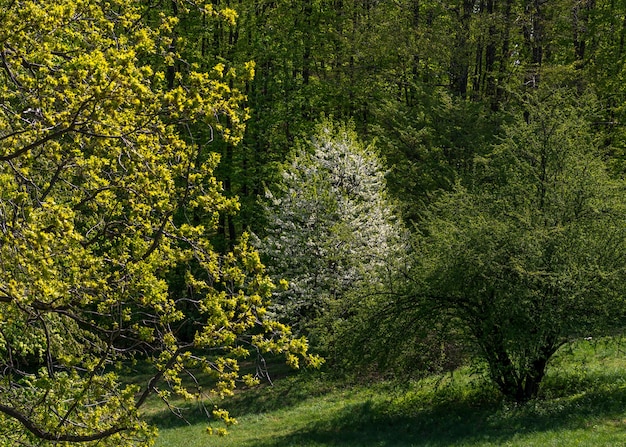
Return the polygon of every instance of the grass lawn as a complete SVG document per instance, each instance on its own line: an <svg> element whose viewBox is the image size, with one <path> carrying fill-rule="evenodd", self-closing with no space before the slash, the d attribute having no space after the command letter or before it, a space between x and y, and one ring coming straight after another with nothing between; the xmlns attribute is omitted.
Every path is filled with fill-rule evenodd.
<svg viewBox="0 0 626 447"><path fill-rule="evenodd" d="M164 410L151 409L151 419L160 429L156 447L316 447L339 446L348 447L469 446L473 447L502 446L561 446L626 447L626 339L594 342L582 341L558 354L553 360L543 386L540 399L522 406L506 402L483 380L465 368L450 374L407 383L389 382L350 386L326 379L323 373L304 373L278 380L274 386L242 391L222 404L240 421L238 425L229 428L229 435L223 438L206 434L207 419L199 415L188 418L189 423L184 422Z"/></svg>

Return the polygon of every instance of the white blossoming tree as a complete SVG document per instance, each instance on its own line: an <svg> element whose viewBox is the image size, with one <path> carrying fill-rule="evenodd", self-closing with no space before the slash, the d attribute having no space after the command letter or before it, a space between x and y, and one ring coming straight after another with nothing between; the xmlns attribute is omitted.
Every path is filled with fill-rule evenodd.
<svg viewBox="0 0 626 447"><path fill-rule="evenodd" d="M268 191L265 204L267 222L267 234L261 246L272 275L277 279L284 278L290 283L285 290L275 294L273 309L280 316L301 330L328 310L330 304L339 300L364 282L377 282L391 259L399 257L402 230L387 194L384 167L373 146L366 146L360 142L351 125L335 124L329 120L325 120L317 126L310 142L298 146L293 157L285 164L279 186L272 192Z"/></svg>

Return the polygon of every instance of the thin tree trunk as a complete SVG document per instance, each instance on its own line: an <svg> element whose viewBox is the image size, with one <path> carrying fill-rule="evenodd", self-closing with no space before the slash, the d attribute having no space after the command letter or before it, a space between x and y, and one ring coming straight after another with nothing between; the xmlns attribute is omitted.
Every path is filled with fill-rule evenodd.
<svg viewBox="0 0 626 447"><path fill-rule="evenodd" d="M467 89L469 74L469 64L470 56L469 52L470 30L470 22L474 4L473 0L462 0L461 4L456 8L458 26L456 31L455 48L453 49L450 64L450 88L452 93L462 98L467 97Z"/></svg>

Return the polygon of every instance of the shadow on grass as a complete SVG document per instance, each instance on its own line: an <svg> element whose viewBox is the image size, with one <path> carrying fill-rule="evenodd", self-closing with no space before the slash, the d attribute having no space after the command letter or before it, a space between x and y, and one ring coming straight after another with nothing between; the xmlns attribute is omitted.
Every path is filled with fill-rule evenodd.
<svg viewBox="0 0 626 447"><path fill-rule="evenodd" d="M495 445L503 444L517 436L552 431L586 429L597 422L614 421L616 433L626 434L626 376L621 368L607 371L594 370L591 374L570 370L547 377L542 394L546 397L520 406L506 402L488 385L451 382L447 385L437 386L432 383L417 385L382 383L350 388L319 373L299 374L281 379L274 385L245 390L217 404L226 408L237 418L294 409L311 401L320 410L296 421L290 434L260 441L249 437L242 445L248 447L296 447L319 446L370 447L417 447L421 446L442 447L480 444L487 441ZM154 412L148 421L162 428L170 428L207 423L207 413L197 405L189 405L184 413L185 419L181 419L167 410ZM204 403L211 410L213 403Z"/></svg>
<svg viewBox="0 0 626 447"><path fill-rule="evenodd" d="M244 416L262 414L285 409L301 404L306 401L332 392L337 389L334 381L326 381L323 376L317 372L307 373L290 371L291 375L286 374L273 386L267 383L263 383L255 387L235 391L234 396L223 399L209 399L201 403L182 403L176 408L168 409L165 403L154 404L161 410L150 412L145 418L148 423L163 428L173 428L209 422L211 410L216 406L226 409L234 416L238 418Z"/></svg>
<svg viewBox="0 0 626 447"><path fill-rule="evenodd" d="M347 405L334 413L324 413L319 420L312 421L303 428L287 436L267 440L245 443L250 447L338 446L353 447L391 447L426 446L437 447L479 444L485 440L497 445L503 444L516 436L538 432L583 429L588 428L593 421L612 419L626 436L626 386L609 386L565 398L544 401L539 400L520 406L509 404L499 399L481 397L481 401L460 397L456 402L451 394L441 403L419 408L420 402L411 402L410 398L405 402L380 402L366 401Z"/></svg>

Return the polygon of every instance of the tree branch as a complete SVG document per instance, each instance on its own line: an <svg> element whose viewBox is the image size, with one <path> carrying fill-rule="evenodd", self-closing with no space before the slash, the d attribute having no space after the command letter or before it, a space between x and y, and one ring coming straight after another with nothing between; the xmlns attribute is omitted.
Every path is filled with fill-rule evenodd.
<svg viewBox="0 0 626 447"><path fill-rule="evenodd" d="M190 348L190 345L185 347L179 347L172 355L172 356L163 368L157 372L154 376L151 377L146 388L137 401L135 405L137 409L141 407L149 396L155 389L156 384L162 379L165 373L169 370L179 361L178 357Z"/></svg>
<svg viewBox="0 0 626 447"><path fill-rule="evenodd" d="M35 148L44 144L49 141L62 135L72 130L73 124L71 125L60 129L47 135L39 140L27 145L16 151L10 154L6 155L0 156L0 161L9 161L14 159L22 155Z"/></svg>
<svg viewBox="0 0 626 447"><path fill-rule="evenodd" d="M128 427L121 426L113 427L103 431L86 435L79 435L52 433L40 427L26 415L12 407L0 404L0 412L20 422L25 428L39 439L57 442L64 442L77 443L94 441L106 438L123 431L128 430Z"/></svg>

